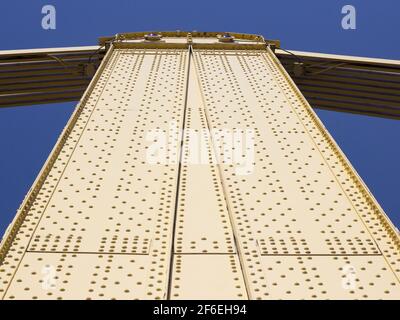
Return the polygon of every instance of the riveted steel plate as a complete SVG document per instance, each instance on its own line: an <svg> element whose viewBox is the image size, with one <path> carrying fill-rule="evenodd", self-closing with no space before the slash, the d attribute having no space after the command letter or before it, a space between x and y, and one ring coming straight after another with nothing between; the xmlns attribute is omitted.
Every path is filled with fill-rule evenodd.
<svg viewBox="0 0 400 320"><path fill-rule="evenodd" d="M148 256L134 255L63 254L59 253L27 253L23 259L5 297L7 299L125 299L147 299L146 292L152 289L147 287L146 278L149 267L150 258Z"/></svg>
<svg viewBox="0 0 400 320"><path fill-rule="evenodd" d="M279 256L262 257L262 266L266 281L266 294L265 299L399 299L400 286L395 275L390 269L383 256Z"/></svg>
<svg viewBox="0 0 400 320"><path fill-rule="evenodd" d="M199 254L179 255L174 256L173 284L171 288L171 299L227 299L231 300L238 299L247 299L246 287L243 281L242 272L239 261L236 255L206 254Z"/></svg>

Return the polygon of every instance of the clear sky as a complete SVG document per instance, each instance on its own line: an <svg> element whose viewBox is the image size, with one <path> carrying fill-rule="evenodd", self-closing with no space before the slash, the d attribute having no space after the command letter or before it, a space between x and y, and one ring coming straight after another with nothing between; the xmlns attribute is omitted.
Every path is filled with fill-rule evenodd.
<svg viewBox="0 0 400 320"><path fill-rule="evenodd" d="M283 47L287 49L396 59L400 59L400 44L398 37L400 26L400 2L396 0L367 1L363 0L322 0L261 1L207 0L198 1L184 0L131 1L59 0L2 0L0 6L0 50L50 47L95 45L98 37L124 32L151 30L173 30L230 31L262 34L269 39L280 39ZM0 109L0 234L4 231L30 187L71 113L75 103L60 104ZM400 171L398 167L400 160L400 121L323 111L318 110L318 114L394 223L400 227ZM356 30L344 30L341 26L341 8L348 3L357 9ZM46 3L56 7L56 30L44 30L41 26L41 9Z"/></svg>

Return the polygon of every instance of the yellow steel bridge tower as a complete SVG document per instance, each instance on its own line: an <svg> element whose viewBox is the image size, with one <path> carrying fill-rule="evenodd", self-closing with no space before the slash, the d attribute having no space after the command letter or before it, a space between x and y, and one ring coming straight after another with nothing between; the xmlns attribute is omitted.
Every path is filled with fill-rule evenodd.
<svg viewBox="0 0 400 320"><path fill-rule="evenodd" d="M400 299L400 239L397 231L316 115L311 107L399 118L400 104L379 98L394 88L373 87L382 78L400 76L400 62L394 61L282 51L279 42L248 34L200 32L124 33L100 40L100 46L92 47L0 52L0 69L12 74L20 72L11 80L0 78L4 91L0 97L0 107L81 99L3 239L0 250L0 298L10 299ZM344 91L365 93L343 95Z"/></svg>

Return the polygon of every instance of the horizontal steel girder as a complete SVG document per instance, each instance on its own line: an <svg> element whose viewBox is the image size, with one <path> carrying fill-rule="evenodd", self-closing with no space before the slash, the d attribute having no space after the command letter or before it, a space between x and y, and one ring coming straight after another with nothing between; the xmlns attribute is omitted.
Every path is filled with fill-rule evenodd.
<svg viewBox="0 0 400 320"><path fill-rule="evenodd" d="M400 118L400 62L395 60L377 59L294 51L287 52L277 48L276 54L299 88L310 103L312 107L322 109L398 119ZM54 48L41 49L0 51L0 107L21 106L79 100L91 79L93 68L97 68L105 52L104 48L99 46L88 47ZM103 42L108 38L102 38Z"/></svg>

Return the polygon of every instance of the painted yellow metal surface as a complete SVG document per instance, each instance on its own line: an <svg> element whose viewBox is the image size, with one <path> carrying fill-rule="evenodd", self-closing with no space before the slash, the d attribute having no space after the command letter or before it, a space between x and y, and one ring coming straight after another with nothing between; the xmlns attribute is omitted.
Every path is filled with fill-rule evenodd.
<svg viewBox="0 0 400 320"><path fill-rule="evenodd" d="M398 94L400 87L400 62L395 60L370 58L295 51L289 52L277 49L276 54L282 64L291 76L302 93L313 108L324 109L342 112L347 112L372 116L399 119L400 109L400 102Z"/></svg>
<svg viewBox="0 0 400 320"><path fill-rule="evenodd" d="M70 297L85 298L163 298L166 293L172 241L172 232L178 165L154 165L146 163L145 142L147 129L168 127L172 122L178 130L182 125L188 63L188 50L118 50L111 53L105 66L88 97L82 104L82 110L47 175L46 179L27 209L22 214L26 216L13 241L1 268L1 291L5 298L66 298ZM57 273L56 288L53 292L42 279L47 274ZM38 280L30 277L32 272L38 275ZM179 139L176 133L171 139Z"/></svg>
<svg viewBox="0 0 400 320"><path fill-rule="evenodd" d="M87 46L83 47L53 48L22 50L0 50L0 108L4 107L21 106L69 101L77 101L81 98L83 93L90 82L98 65L104 54L104 50L97 46Z"/></svg>
<svg viewBox="0 0 400 320"><path fill-rule="evenodd" d="M256 38L245 43L225 44L201 34L200 39L187 35L186 42L141 43L125 40L113 43L90 85L4 238L0 250L0 297L4 299L377 299L400 299L400 242L398 233L310 107L269 47L261 47Z"/></svg>
<svg viewBox="0 0 400 320"><path fill-rule="evenodd" d="M221 164L220 170L230 212L233 218L238 248L250 298L255 299L352 298L399 298L399 257L398 236L389 226L381 209L376 206L369 194L306 102L284 71L271 51L217 51L195 50L196 63L201 80L210 127L247 128L255 130L255 151L254 168L251 174L244 176L236 175L233 166ZM342 286L342 279L349 275L356 278L354 286Z"/></svg>

